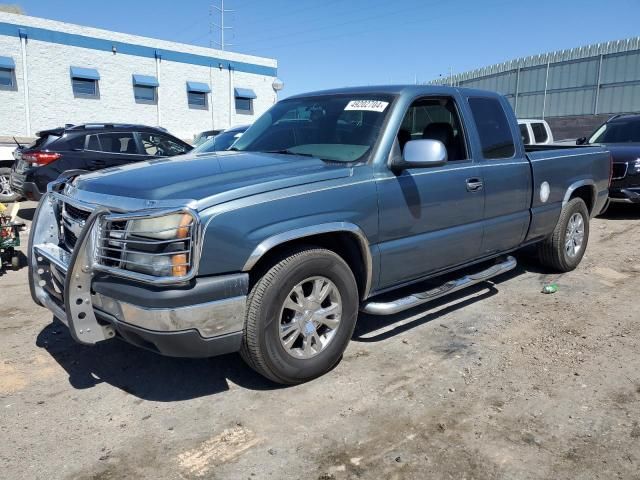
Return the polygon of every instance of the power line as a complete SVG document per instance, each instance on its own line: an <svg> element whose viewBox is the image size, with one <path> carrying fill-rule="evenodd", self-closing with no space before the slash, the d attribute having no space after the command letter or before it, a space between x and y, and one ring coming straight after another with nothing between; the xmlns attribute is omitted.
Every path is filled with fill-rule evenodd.
<svg viewBox="0 0 640 480"><path fill-rule="evenodd" d="M355 20L348 20L343 22L326 24L323 26L311 29L307 28L306 29L292 32L288 32L283 34L255 40L246 42L243 42L243 45L250 45L258 43L262 43L283 38L286 38L297 35L305 35L311 32L313 32L330 29L337 27L346 26L352 24L356 24L384 17L389 17L399 15L406 15L406 10L402 10L398 11L396 7L391 11L385 11L385 12L365 17L360 17ZM446 3L451 3L446 0L440 0L426 4L422 4L421 7L432 7L439 4ZM353 10L345 13L356 13L361 10ZM298 44L298 42L294 40L293 44ZM389 3L385 1L384 3Z"/></svg>

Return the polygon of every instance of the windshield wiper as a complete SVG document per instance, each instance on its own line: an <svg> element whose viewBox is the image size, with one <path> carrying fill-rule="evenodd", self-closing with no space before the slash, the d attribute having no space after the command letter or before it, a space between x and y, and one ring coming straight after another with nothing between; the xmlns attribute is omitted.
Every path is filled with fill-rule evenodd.
<svg viewBox="0 0 640 480"><path fill-rule="evenodd" d="M289 149L282 149L280 150L266 151L263 153L272 153L279 154L292 155L309 157L320 158L310 153L300 153L293 151Z"/></svg>

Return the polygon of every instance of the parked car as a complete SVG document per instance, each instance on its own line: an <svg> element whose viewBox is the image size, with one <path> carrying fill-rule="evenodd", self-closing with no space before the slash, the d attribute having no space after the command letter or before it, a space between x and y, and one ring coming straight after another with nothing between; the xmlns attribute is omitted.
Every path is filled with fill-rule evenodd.
<svg viewBox="0 0 640 480"><path fill-rule="evenodd" d="M30 286L34 301L50 309L79 343L92 344L115 337L166 355L198 357L239 351L250 366L273 381L290 384L306 381L327 372L338 362L351 337L359 310L372 314L394 314L513 269L517 263L510 253L524 246L537 245L542 264L553 271L568 272L580 263L589 239L589 221L606 203L611 164L609 153L601 146L554 149L537 146L524 149L514 113L505 97L486 91L430 86L348 88L291 97L277 103L244 133L230 151L163 162L148 162L84 175L53 184L35 214L30 242ZM456 279L440 280L445 273Z"/></svg>
<svg viewBox="0 0 640 480"><path fill-rule="evenodd" d="M609 193L611 202L628 203L640 203L640 115L634 114L632 115L616 115L599 127L595 131L589 138L583 137L577 140L576 144L583 145L603 144L610 151L613 158L613 165L612 180Z"/></svg>
<svg viewBox="0 0 640 480"><path fill-rule="evenodd" d="M545 145L554 143L554 138L549 125L545 120L535 119L518 119L518 123L523 142L526 145Z"/></svg>
<svg viewBox="0 0 640 480"><path fill-rule="evenodd" d="M226 150L233 145L235 141L242 136L242 135L249 127L249 125L244 125L240 126L237 126L223 131L215 136L210 138L203 143L195 147L192 153L202 154L203 153L213 152Z"/></svg>
<svg viewBox="0 0 640 480"><path fill-rule="evenodd" d="M221 133L224 130L217 129L215 130L210 130L201 132L195 136L194 137L193 146L198 146L205 142L211 138Z"/></svg>
<svg viewBox="0 0 640 480"><path fill-rule="evenodd" d="M52 129L38 132L36 141L18 152L11 173L11 188L18 194L32 200L37 200L46 192L47 184L56 179L64 172L79 170L91 171L120 166L153 158L179 155L189 152L192 148L189 144L167 133L164 129L140 125L120 124L87 124Z"/></svg>
<svg viewBox="0 0 640 480"><path fill-rule="evenodd" d="M15 201L19 199L19 194L13 191L10 182L11 168L15 160L14 153L16 149L16 144L0 144L0 203L6 203Z"/></svg>

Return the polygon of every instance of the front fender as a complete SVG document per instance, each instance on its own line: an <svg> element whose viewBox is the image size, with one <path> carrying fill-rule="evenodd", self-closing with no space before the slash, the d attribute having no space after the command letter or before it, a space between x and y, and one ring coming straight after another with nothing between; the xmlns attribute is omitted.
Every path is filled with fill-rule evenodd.
<svg viewBox="0 0 640 480"><path fill-rule="evenodd" d="M309 186L302 186L243 199L217 206L203 212L201 216L205 221L203 245L200 261L199 275L211 275L234 272L249 271L270 249L289 241L322 233L337 232L348 232L358 238L367 269L370 273L369 288L373 282L376 258L372 253L372 246L377 242L378 218L376 187L371 177L357 176Z"/></svg>

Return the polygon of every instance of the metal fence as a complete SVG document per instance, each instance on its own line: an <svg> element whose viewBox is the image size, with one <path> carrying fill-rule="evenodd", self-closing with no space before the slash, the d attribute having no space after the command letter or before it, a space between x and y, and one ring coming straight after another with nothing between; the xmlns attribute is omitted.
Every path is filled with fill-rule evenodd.
<svg viewBox="0 0 640 480"><path fill-rule="evenodd" d="M640 112L640 37L605 43L522 58L437 80L433 84L448 84L496 91L506 96L519 118L537 118L584 115Z"/></svg>

